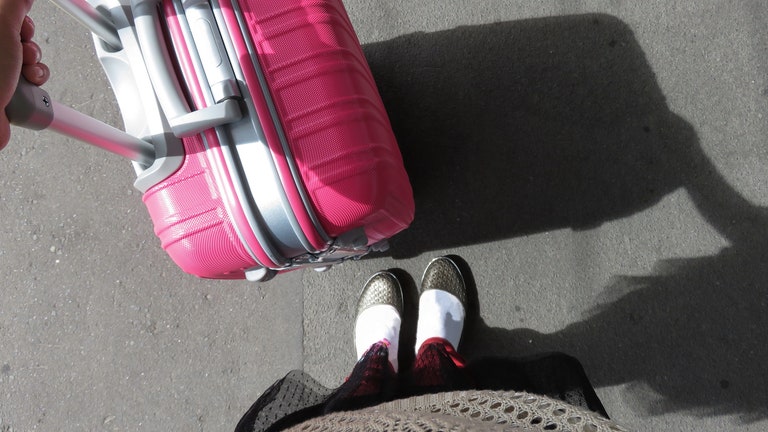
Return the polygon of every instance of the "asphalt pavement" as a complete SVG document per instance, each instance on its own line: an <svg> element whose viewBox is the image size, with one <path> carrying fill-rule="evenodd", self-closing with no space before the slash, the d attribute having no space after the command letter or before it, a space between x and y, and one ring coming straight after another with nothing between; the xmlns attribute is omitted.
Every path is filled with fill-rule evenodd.
<svg viewBox="0 0 768 432"><path fill-rule="evenodd" d="M459 255L469 268L477 299L459 350L471 360L491 356L517 357L558 350L579 357L611 417L634 430L707 431L768 429L767 356L768 206L768 8L763 1L565 1L345 0L396 132L418 205L414 225L393 239L390 251L323 272L297 271L265 283L201 280L180 272L161 249L137 190L131 165L121 158L53 134L15 129L12 141L0 155L0 277L4 280L0 308L0 431L63 430L109 431L232 430L245 409L273 382L292 369L303 368L328 387L339 384L353 366L352 326L357 293L368 276L379 269L398 269L411 301L424 267L434 255ZM37 0L31 14L37 24L37 39L54 74L46 89L57 100L119 127L121 120L111 89L96 60L90 35L49 2Z"/></svg>

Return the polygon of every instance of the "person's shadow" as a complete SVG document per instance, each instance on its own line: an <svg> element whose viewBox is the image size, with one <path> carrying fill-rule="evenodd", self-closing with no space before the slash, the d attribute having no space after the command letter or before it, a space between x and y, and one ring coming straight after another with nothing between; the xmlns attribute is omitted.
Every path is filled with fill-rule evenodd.
<svg viewBox="0 0 768 432"><path fill-rule="evenodd" d="M412 226L392 240L391 254L401 259L434 250L484 243L552 229L585 229L647 209L671 191L684 187L702 214L733 246L716 256L659 263L653 277L616 277L606 289L606 302L582 321L547 336L530 330L491 329L481 321L471 328L463 348L472 356L528 354L548 350L564 351L581 359L596 386L643 382L661 396L661 401L648 401L650 410L695 409L749 413L761 418L768 413L768 373L761 361L768 353L767 237L768 212L749 203L727 184L700 148L696 133L686 121L671 112L642 50L627 25L613 16L597 14L538 19L465 27L434 33L417 33L363 46L389 115L414 189L417 216Z"/></svg>

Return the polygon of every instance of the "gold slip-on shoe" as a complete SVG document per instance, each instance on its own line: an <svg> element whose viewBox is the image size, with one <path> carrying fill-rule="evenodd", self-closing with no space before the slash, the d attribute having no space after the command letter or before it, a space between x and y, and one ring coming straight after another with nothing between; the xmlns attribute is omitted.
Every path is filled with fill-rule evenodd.
<svg viewBox="0 0 768 432"><path fill-rule="evenodd" d="M385 271L379 271L369 278L362 290L358 302L356 314L356 319L365 310L372 306L381 304L393 306L402 317L403 310L403 296L400 284L396 277L391 272Z"/></svg>
<svg viewBox="0 0 768 432"><path fill-rule="evenodd" d="M464 279L458 266L453 260L447 257L439 257L432 260L425 269L422 279L420 290L420 295L426 291L434 289L445 291L457 297L466 311L467 310L468 298L467 291Z"/></svg>

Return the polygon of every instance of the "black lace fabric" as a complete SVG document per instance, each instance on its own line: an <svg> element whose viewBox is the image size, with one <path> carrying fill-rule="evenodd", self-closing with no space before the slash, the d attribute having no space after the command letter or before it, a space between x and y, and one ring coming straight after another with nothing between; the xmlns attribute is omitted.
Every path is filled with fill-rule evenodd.
<svg viewBox="0 0 768 432"><path fill-rule="evenodd" d="M356 364L352 372L342 385L335 389L327 389L303 371L293 371L271 386L251 407L237 425L236 432L256 432L281 430L329 413L356 410L399 399L442 392L473 389L484 390L511 390L543 395L598 414L607 419L607 414L578 361L573 357L556 353L521 359L483 359L464 365L463 360L448 343L435 342L423 345L412 366L397 376L388 361L388 346L384 343L374 344Z"/></svg>
<svg viewBox="0 0 768 432"><path fill-rule="evenodd" d="M242 418L235 430L241 432L279 430L279 424L283 423L287 425L299 422L306 418L310 418L323 414L318 409L333 391L321 385L309 375L301 371L294 370L290 372L282 379L273 384L250 408ZM290 418L298 419L292 422Z"/></svg>

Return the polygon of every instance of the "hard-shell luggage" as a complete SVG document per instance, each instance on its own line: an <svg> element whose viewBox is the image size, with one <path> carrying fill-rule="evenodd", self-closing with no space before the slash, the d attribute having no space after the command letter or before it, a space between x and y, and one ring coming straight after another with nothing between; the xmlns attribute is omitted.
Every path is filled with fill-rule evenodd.
<svg viewBox="0 0 768 432"><path fill-rule="evenodd" d="M141 191L163 248L184 271L201 277L264 280L279 272L305 267L319 269L387 247L386 240L409 225L414 211L412 192L389 121L351 23L340 0L91 0L58 0L59 4L93 30L97 54L114 89L128 135L87 118L84 123L83 115L52 102L39 89L21 85L9 111L19 124L39 129L50 128L132 158L137 172L136 187Z"/></svg>

